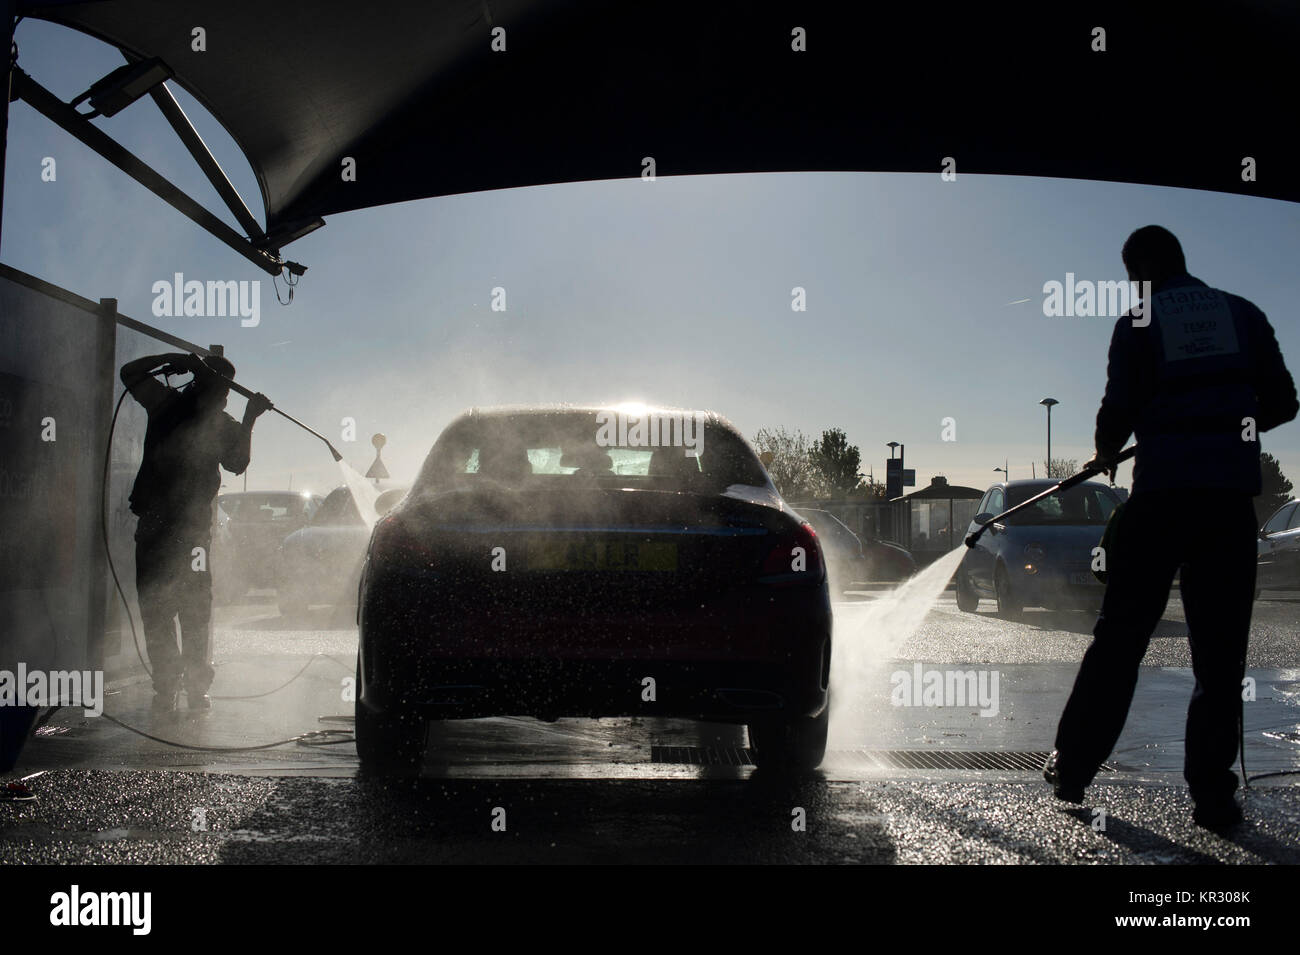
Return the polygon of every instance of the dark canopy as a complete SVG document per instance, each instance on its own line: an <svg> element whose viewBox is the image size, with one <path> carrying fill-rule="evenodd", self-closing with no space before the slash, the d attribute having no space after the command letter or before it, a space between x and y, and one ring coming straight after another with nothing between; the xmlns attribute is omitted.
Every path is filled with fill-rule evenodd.
<svg viewBox="0 0 1300 955"><path fill-rule="evenodd" d="M1300 4L1178 4L1175 19L1093 4L1077 15L1040 4L1027 14L998 4L910 5L906 11L870 4L601 0L284 0L59 2L26 0L20 11L95 35L138 57L160 57L235 139L257 175L271 232L316 216L423 197L543 183L640 176L643 157L654 157L657 175L800 170L919 171L938 174L942 157L955 157L957 173L995 173L1128 181L1300 200L1300 186L1283 151L1294 130L1292 63L1300 41ZM1244 156L1258 161L1258 182L1241 181ZM344 156L355 159L357 180L345 183L339 174ZM807 30L807 52L790 50L795 26ZM1106 28L1106 53L1090 49L1095 26ZM506 53L491 51L493 28L506 30ZM206 30L206 52L192 51L191 30Z"/></svg>

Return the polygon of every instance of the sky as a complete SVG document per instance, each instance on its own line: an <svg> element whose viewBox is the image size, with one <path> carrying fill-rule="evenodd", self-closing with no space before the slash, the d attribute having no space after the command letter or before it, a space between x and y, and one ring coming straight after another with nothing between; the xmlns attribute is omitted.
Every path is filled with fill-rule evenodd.
<svg viewBox="0 0 1300 955"><path fill-rule="evenodd" d="M1039 400L1052 396L1052 456L1088 460L1114 317L1046 317L1046 282L1125 280L1119 249L1132 229L1158 222L1180 238L1193 276L1250 299L1265 312L1293 369L1300 366L1300 205L1273 200L1133 184L962 174L948 183L935 173L797 173L637 179L544 186L430 199L327 217L327 226L282 250L309 267L288 306L279 305L269 277L25 105L11 105L0 261L90 298L116 297L120 312L202 345L222 343L244 383L333 440L350 464L364 472L373 458L370 434L385 433L384 461L395 480L410 480L442 428L467 407L506 403L643 401L718 411L751 439L758 428L843 429L876 479L882 481L890 440L902 443L920 488L934 476L983 489L1005 463L1017 480L1046 458L1046 413ZM19 66L66 102L123 62L112 47L48 23L25 21L18 26ZM272 413L255 425L248 488L330 490L341 479L322 444ZM148 98L96 124L229 223L238 225ZM154 317L154 283L178 274L201 281L261 281L259 324L244 328L238 317ZM226 132L174 83L171 88L260 222L265 220L254 176ZM1262 436L1263 446L1300 485L1300 424L1292 422ZM356 419L356 441L342 441L343 419ZM489 308L495 287L505 289L505 312ZM805 289L806 311L790 308L795 287ZM55 159L55 181L41 180L44 159ZM244 400L233 394L228 411L239 417Z"/></svg>

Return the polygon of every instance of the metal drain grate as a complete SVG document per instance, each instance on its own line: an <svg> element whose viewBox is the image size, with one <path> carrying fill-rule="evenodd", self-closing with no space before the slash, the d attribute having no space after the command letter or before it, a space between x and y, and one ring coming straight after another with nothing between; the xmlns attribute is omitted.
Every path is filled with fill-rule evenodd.
<svg viewBox="0 0 1300 955"><path fill-rule="evenodd" d="M739 766L756 764L752 752L746 747L708 747L651 745L651 761L655 763L680 763L696 765L726 765Z"/></svg>
<svg viewBox="0 0 1300 955"><path fill-rule="evenodd" d="M867 750L829 751L825 763L868 769L971 770L990 770L1040 772L1049 752L927 750L897 751ZM657 763L679 763L695 765L754 765L753 753L747 748L732 747L653 746L651 750L651 761ZM1101 772L1114 772L1113 767L1103 764Z"/></svg>

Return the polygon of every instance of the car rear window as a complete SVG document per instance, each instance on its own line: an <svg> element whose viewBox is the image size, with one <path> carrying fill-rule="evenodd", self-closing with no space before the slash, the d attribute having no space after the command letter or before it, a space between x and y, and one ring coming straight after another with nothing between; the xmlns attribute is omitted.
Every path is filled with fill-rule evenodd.
<svg viewBox="0 0 1300 955"><path fill-rule="evenodd" d="M681 444L682 433L672 432L679 443L669 443L666 429L652 447L600 443L601 427L592 413L565 413L552 415L540 414L465 419L451 425L440 437L427 458L413 489L418 492L474 484L486 479L512 485L590 482L684 490L721 489L733 484L764 486L767 478L756 456L740 437L726 427L702 421L698 433L688 425L684 438L694 449Z"/></svg>
<svg viewBox="0 0 1300 955"><path fill-rule="evenodd" d="M1084 484L1045 498L1031 507L1008 518L1007 523L1014 525L1105 525L1118 501L1109 489L1101 486L1091 486ZM1014 506L1046 490L1050 485L1013 487L1008 489L1009 506Z"/></svg>

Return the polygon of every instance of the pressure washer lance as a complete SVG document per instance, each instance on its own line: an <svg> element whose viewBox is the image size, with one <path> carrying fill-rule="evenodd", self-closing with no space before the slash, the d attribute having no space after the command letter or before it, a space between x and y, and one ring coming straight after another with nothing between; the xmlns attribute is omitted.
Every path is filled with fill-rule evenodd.
<svg viewBox="0 0 1300 955"><path fill-rule="evenodd" d="M336 462L340 462L344 459L341 454L325 436L268 402L268 409L275 412L300 428L318 438L325 443ZM249 399L254 398L255 392L239 384L232 379L220 374L208 367L208 372L222 381L235 391ZM184 373L184 369L174 368L175 373Z"/></svg>
<svg viewBox="0 0 1300 955"><path fill-rule="evenodd" d="M1085 468L1084 470L1050 487L1038 494L990 519L977 530L966 537L965 542L968 547L973 548L981 535L993 524L1002 522L1009 516L1023 510L1052 495L1069 489L1108 469L1094 468ZM1138 448L1134 445L1120 452L1111 463L1112 467L1132 457Z"/></svg>

